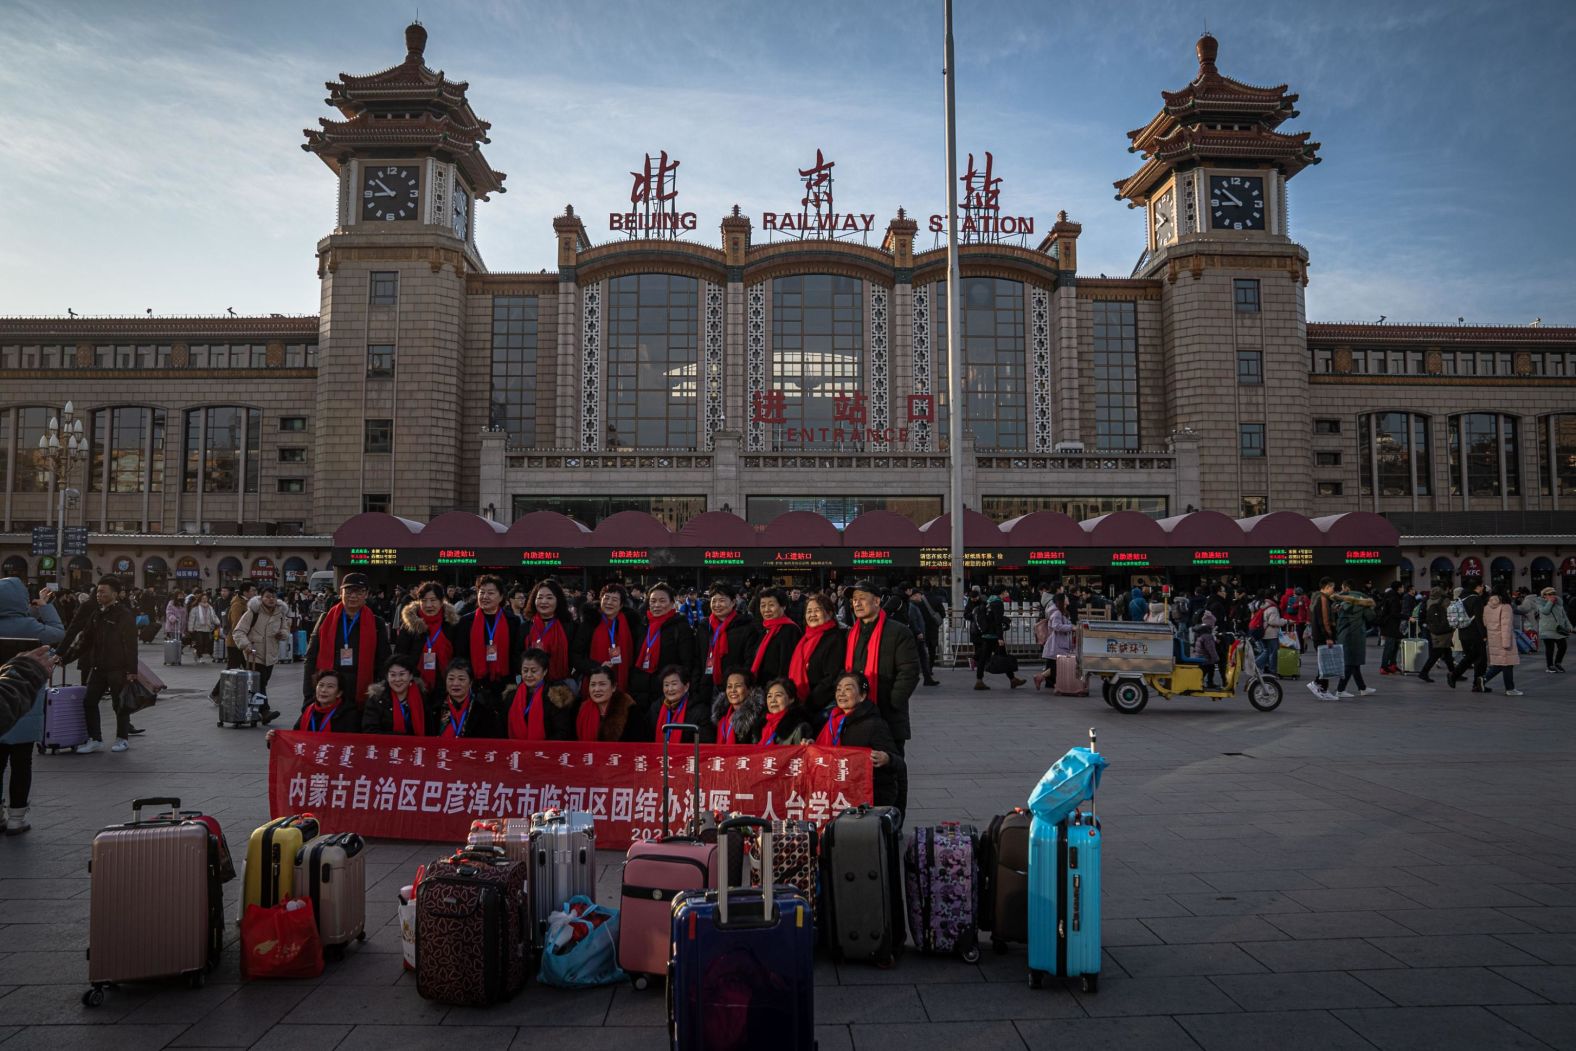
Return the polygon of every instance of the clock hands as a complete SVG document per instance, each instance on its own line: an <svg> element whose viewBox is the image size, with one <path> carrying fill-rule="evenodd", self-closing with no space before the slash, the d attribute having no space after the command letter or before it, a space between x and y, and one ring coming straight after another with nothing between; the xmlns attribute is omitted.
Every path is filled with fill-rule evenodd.
<svg viewBox="0 0 1576 1051"><path fill-rule="evenodd" d="M395 196L395 192L391 190L380 180L373 179L373 182L384 191L380 194L376 194L375 196Z"/></svg>
<svg viewBox="0 0 1576 1051"><path fill-rule="evenodd" d="M1244 203L1233 196L1229 190L1222 186L1219 191L1222 197L1226 198L1234 205L1240 207Z"/></svg>

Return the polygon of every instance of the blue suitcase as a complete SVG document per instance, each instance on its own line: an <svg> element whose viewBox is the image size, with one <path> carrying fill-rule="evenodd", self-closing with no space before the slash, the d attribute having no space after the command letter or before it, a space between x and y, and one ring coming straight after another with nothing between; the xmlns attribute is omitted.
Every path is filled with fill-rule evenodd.
<svg viewBox="0 0 1576 1051"><path fill-rule="evenodd" d="M813 964L815 930L809 902L794 888L774 886L771 827L767 820L739 816L719 824L719 837L740 836L744 828L760 828L761 888L730 888L725 877L716 890L683 892L675 899L672 916L672 954L669 962L667 1007L671 1049L675 1051L808 1051L814 1047Z"/></svg>
<svg viewBox="0 0 1576 1051"><path fill-rule="evenodd" d="M295 657L299 660L305 657L309 643L309 636L307 631L297 629L294 634Z"/></svg>
<svg viewBox="0 0 1576 1051"><path fill-rule="evenodd" d="M1028 884L1028 954L1030 987L1039 988L1047 975L1081 979L1084 992L1097 992L1101 960L1100 903L1100 826L1095 817L1077 812L1056 823L1035 815L1031 824Z"/></svg>

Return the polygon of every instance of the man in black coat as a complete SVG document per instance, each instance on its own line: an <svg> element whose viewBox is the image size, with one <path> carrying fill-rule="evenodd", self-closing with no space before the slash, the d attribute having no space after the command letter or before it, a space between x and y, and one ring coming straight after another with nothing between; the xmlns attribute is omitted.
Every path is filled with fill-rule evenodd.
<svg viewBox="0 0 1576 1051"><path fill-rule="evenodd" d="M887 617L882 610L882 590L870 581L860 581L850 590L850 600L855 621L848 634L845 669L865 673L870 682L870 697L889 726L899 755L904 754L907 740L912 737L908 702L920 679L920 663L917 645L912 632L899 619ZM879 629L880 637L874 665L874 675L870 674L869 641ZM906 811L907 780L904 776L899 787L897 807Z"/></svg>
<svg viewBox="0 0 1576 1051"><path fill-rule="evenodd" d="M75 749L81 755L103 750L99 704L107 692L113 701L137 670L137 640L134 611L121 600L121 582L115 576L106 576L97 584L94 602L80 607L60 644L59 651L68 659L79 658L85 673L84 715L90 740ZM116 739L111 749L114 753L127 751L130 731L129 714L115 705Z"/></svg>
<svg viewBox="0 0 1576 1051"><path fill-rule="evenodd" d="M1469 668L1473 679L1472 692L1483 692L1483 678L1487 671L1486 632L1483 619L1486 596L1485 586L1481 578L1464 578L1466 592L1463 597L1463 606L1470 620L1456 630L1462 645L1462 657L1458 665L1457 679L1465 678Z"/></svg>
<svg viewBox="0 0 1576 1051"><path fill-rule="evenodd" d="M367 692L381 674L392 651L388 625L368 606L369 580L363 573L349 573L341 581L339 602L329 606L312 630L304 659L303 690L303 710L315 702L314 681L318 671L331 669L337 672L344 697L360 709L365 705Z"/></svg>
<svg viewBox="0 0 1576 1051"><path fill-rule="evenodd" d="M1383 644L1381 656L1381 674L1398 674L1397 662L1402 628L1402 597L1400 581L1391 581L1389 587L1378 595L1376 615L1377 625Z"/></svg>

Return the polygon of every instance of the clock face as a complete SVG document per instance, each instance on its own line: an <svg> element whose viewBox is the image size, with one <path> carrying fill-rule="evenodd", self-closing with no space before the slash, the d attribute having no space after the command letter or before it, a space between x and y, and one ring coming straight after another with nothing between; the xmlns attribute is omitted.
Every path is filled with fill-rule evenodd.
<svg viewBox="0 0 1576 1051"><path fill-rule="evenodd" d="M385 166L365 169L362 188L363 218L367 220L395 221L416 219L419 211L419 168L415 166Z"/></svg>
<svg viewBox="0 0 1576 1051"><path fill-rule="evenodd" d="M1213 228L1235 230L1264 230L1264 178L1255 176L1223 175L1211 175L1210 180L1210 206Z"/></svg>
<svg viewBox="0 0 1576 1051"><path fill-rule="evenodd" d="M470 201L467 193L456 185L453 195L453 205L451 222L452 228L456 236L463 240L467 237Z"/></svg>
<svg viewBox="0 0 1576 1051"><path fill-rule="evenodd" d="M1168 244L1176 239L1175 207L1174 191L1168 189L1156 202L1153 215L1154 245L1158 248Z"/></svg>

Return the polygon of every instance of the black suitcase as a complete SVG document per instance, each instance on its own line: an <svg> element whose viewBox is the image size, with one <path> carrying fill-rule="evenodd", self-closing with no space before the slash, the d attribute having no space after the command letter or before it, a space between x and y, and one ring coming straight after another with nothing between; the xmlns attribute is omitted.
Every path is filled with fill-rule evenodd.
<svg viewBox="0 0 1576 1051"><path fill-rule="evenodd" d="M1015 808L1012 812L994 817L981 841L979 922L981 929L991 931L992 948L998 953L1006 952L1009 943L1026 944L1028 939L1028 922L1027 913L1029 838L1032 816L1022 808Z"/></svg>
<svg viewBox="0 0 1576 1051"><path fill-rule="evenodd" d="M889 966L904 946L906 915L903 894L902 849L897 808L864 806L842 812L827 826L822 840L824 915L828 944L835 958Z"/></svg>

